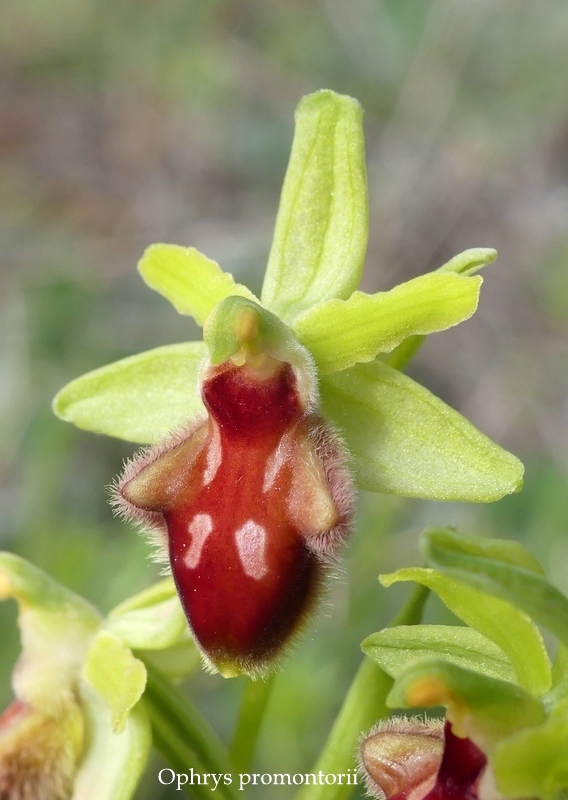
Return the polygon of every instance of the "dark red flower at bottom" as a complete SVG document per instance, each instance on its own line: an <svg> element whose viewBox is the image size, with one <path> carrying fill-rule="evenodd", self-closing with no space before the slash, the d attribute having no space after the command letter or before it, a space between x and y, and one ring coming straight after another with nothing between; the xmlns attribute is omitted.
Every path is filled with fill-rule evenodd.
<svg viewBox="0 0 568 800"><path fill-rule="evenodd" d="M360 753L362 771L366 779L369 793L383 800L478 800L480 783L487 761L486 756L471 740L459 738L453 734L450 723L446 721L443 727L440 721L424 722L419 720L396 718L379 724L362 742Z"/></svg>

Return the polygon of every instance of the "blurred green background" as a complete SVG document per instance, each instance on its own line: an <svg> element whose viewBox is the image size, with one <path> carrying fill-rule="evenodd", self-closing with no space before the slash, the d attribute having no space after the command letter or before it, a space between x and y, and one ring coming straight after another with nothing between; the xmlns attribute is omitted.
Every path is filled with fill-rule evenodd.
<svg viewBox="0 0 568 800"><path fill-rule="evenodd" d="M330 590L330 601L279 673L262 733L256 768L259 772L306 772L321 745L357 664L361 638L385 624L404 598L407 587L380 588L377 573L420 562L417 535L429 524L454 524L471 533L519 538L542 560L554 582L568 590L568 551L566 341L568 318L568 8L566 1L438 0L211 0L2 0L1 57L0 202L2 209L0 404L1 546L27 557L106 610L157 577L145 543L111 515L104 490L133 447L75 430L52 417L49 400L64 383L89 369L157 345L195 338L198 330L142 284L134 268L146 244L157 241L195 245L256 291L260 287L293 130L293 109L302 94L326 87L358 97L365 109L371 216L364 289L378 291L433 268L467 247L496 246L500 260L486 271L480 309L472 320L452 331L431 337L409 371L527 463L524 493L487 507L436 504L383 496L362 496L356 533L347 549L345 568ZM223 737L228 740L243 683L201 674L188 681L188 690ZM9 675L19 647L13 603L1 605L0 695L3 705L10 699ZM138 800L181 796L158 785L156 759L138 792ZM287 797L290 790L263 788L261 797ZM428 619L444 613L431 600Z"/></svg>

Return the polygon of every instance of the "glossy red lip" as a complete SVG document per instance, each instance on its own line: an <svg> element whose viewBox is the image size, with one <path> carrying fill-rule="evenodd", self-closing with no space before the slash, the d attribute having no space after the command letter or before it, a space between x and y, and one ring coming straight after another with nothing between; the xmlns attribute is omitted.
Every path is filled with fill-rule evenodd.
<svg viewBox="0 0 568 800"><path fill-rule="evenodd" d="M290 364L276 361L261 373L245 364L239 367L230 361L208 369L201 393L209 416L167 445L149 451L129 464L116 490L122 507L128 515L167 532L169 558L175 582L193 633L206 658L224 674L253 673L263 669L296 630L312 607L328 568L328 561L349 531L354 497L338 439L319 415L309 412L298 390L296 375Z"/></svg>

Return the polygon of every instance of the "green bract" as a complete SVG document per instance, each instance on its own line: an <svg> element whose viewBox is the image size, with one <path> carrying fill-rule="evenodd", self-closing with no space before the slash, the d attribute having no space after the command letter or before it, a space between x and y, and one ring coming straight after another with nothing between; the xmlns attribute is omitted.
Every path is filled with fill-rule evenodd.
<svg viewBox="0 0 568 800"><path fill-rule="evenodd" d="M392 367L402 367L424 335L450 327L470 317L476 309L481 279L471 274L496 258L495 250L474 248L454 258L435 273L421 276L386 292L369 295L355 291L360 280L367 241L367 200L361 109L355 100L323 90L304 98L298 106L294 141L260 302L215 263L194 249L162 244L149 246L138 267L144 280L168 299L180 313L192 315L205 329L206 343L171 344L99 369L71 382L55 397L54 410L60 417L85 429L141 443L155 443L204 412L199 393L199 369L206 357L216 364L230 348L232 297L254 303L275 358L280 348L289 354L298 342L311 353L321 379L321 396L324 413L337 426L353 456L354 471L362 488L440 500L492 501L521 488L523 466L428 391ZM391 367L376 358L388 352Z"/></svg>
<svg viewBox="0 0 568 800"><path fill-rule="evenodd" d="M399 580L412 580L431 588L456 615L472 628L422 625L389 629L369 636L362 644L365 654L396 679L387 703L399 708L445 705L455 735L469 737L485 754L498 789L504 797L535 797L552 800L568 789L568 649L561 643L552 668L539 632L531 618L546 627L565 644L568 636L568 599L545 579L540 564L517 542L466 537L451 530L431 530L423 536L423 548L429 568L403 569L381 579L386 587Z"/></svg>

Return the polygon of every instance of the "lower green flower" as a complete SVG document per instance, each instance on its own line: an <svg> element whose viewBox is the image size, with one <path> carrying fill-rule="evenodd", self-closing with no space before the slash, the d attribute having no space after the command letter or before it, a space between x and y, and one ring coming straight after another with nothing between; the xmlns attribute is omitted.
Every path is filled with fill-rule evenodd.
<svg viewBox="0 0 568 800"><path fill-rule="evenodd" d="M150 731L145 712L139 700L145 685L145 668L118 639L103 628L103 620L94 608L21 558L9 553L0 553L0 599L12 597L18 601L23 650L13 674L14 700L0 717L0 799L12 800L130 800L145 764L150 744Z"/></svg>

